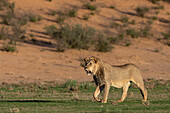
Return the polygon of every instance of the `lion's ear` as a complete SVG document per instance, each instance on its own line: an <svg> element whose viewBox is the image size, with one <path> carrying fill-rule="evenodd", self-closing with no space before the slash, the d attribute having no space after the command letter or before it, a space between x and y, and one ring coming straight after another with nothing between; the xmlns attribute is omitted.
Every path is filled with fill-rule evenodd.
<svg viewBox="0 0 170 113"><path fill-rule="evenodd" d="M98 59L95 58L94 61L96 64L98 61Z"/></svg>
<svg viewBox="0 0 170 113"><path fill-rule="evenodd" d="M87 62L89 60L86 58L84 58L84 62Z"/></svg>
<svg viewBox="0 0 170 113"><path fill-rule="evenodd" d="M90 59L93 60L96 58L93 56L91 56Z"/></svg>
<svg viewBox="0 0 170 113"><path fill-rule="evenodd" d="M86 64L88 60L87 58L83 58L85 59L81 58L80 61L80 66L84 67Z"/></svg>

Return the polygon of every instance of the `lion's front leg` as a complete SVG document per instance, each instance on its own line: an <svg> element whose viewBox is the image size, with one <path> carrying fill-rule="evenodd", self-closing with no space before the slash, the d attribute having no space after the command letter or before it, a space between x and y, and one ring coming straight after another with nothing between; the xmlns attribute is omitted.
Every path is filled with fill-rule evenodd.
<svg viewBox="0 0 170 113"><path fill-rule="evenodd" d="M105 89L103 97L103 101L102 99L101 103L107 103L108 94L110 89L110 84L108 83L105 84Z"/></svg>
<svg viewBox="0 0 170 113"><path fill-rule="evenodd" d="M100 99L98 99L98 95L100 94L100 90L99 86L97 86L95 91L93 95L94 99L99 102L102 100Z"/></svg>
<svg viewBox="0 0 170 113"><path fill-rule="evenodd" d="M99 84L96 88L95 92L94 92L93 96L96 101L101 102L101 99L98 99L98 95L101 93L104 88L104 86L99 86Z"/></svg>

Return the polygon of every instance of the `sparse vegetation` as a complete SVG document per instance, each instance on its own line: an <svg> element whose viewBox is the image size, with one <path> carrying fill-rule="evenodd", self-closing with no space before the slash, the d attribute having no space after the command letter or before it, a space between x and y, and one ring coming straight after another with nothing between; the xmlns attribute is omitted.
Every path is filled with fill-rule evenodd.
<svg viewBox="0 0 170 113"><path fill-rule="evenodd" d="M155 11L155 14L159 14L160 12L159 11Z"/></svg>
<svg viewBox="0 0 170 113"><path fill-rule="evenodd" d="M170 12L167 12L167 15L170 15Z"/></svg>
<svg viewBox="0 0 170 113"><path fill-rule="evenodd" d="M169 3L170 3L170 0L162 0Z"/></svg>
<svg viewBox="0 0 170 113"><path fill-rule="evenodd" d="M31 12L27 15L28 17L30 22L36 22L41 20L42 19L41 16L37 15L38 14L32 13Z"/></svg>
<svg viewBox="0 0 170 113"><path fill-rule="evenodd" d="M54 10L50 10L48 13L48 15L55 16L58 12Z"/></svg>
<svg viewBox="0 0 170 113"><path fill-rule="evenodd" d="M87 27L83 27L80 25L79 24L70 26L71 25L65 24L63 25L61 25L60 28L56 28L55 26L49 26L45 27L46 33L50 35L52 38L56 39L57 43L57 51L59 51L68 48L86 49L88 49L90 47L93 37L95 33L95 30L93 28L86 26Z"/></svg>
<svg viewBox="0 0 170 113"><path fill-rule="evenodd" d="M115 6L111 5L113 6L110 6L111 9L115 9Z"/></svg>
<svg viewBox="0 0 170 113"><path fill-rule="evenodd" d="M9 29L7 27L3 26L0 28L0 39L5 40L9 37Z"/></svg>
<svg viewBox="0 0 170 113"><path fill-rule="evenodd" d="M11 52L15 52L16 51L16 47L17 46L13 45L6 44L4 45L0 48L1 51Z"/></svg>
<svg viewBox="0 0 170 113"><path fill-rule="evenodd" d="M51 36L53 38L55 34L55 31L56 33L58 29L57 28L55 25L49 25L51 26L47 26L43 29L45 29L47 35Z"/></svg>
<svg viewBox="0 0 170 113"><path fill-rule="evenodd" d="M83 15L83 19L86 20L88 20L90 16L88 14L84 14L86 15Z"/></svg>
<svg viewBox="0 0 170 113"><path fill-rule="evenodd" d="M77 83L78 85L77 81L73 80L71 80L67 81L64 85L64 87L70 90L70 91L74 91L78 90L78 88Z"/></svg>
<svg viewBox="0 0 170 113"><path fill-rule="evenodd" d="M115 22L113 22L109 25L112 25L109 27L113 28L116 28L120 26L120 24Z"/></svg>
<svg viewBox="0 0 170 113"><path fill-rule="evenodd" d="M128 35L132 37L133 38L138 38L140 34L139 33L138 31L132 28L126 30L126 35Z"/></svg>
<svg viewBox="0 0 170 113"><path fill-rule="evenodd" d="M139 6L141 7L137 7L135 10L137 15L141 17L145 17L145 15L148 11L149 13L149 8L145 6Z"/></svg>
<svg viewBox="0 0 170 113"><path fill-rule="evenodd" d="M166 39L170 39L170 31L166 33L162 33L162 34L165 40Z"/></svg>
<svg viewBox="0 0 170 113"><path fill-rule="evenodd" d="M20 24L17 23L13 25L12 28L13 35L10 37L10 42L9 43L13 45L16 45L16 42L20 40L20 39L24 39L25 37L25 33L27 32L23 29L22 29Z"/></svg>
<svg viewBox="0 0 170 113"><path fill-rule="evenodd" d="M30 38L31 36L32 38L36 36L34 34L30 34Z"/></svg>
<svg viewBox="0 0 170 113"><path fill-rule="evenodd" d="M71 17L76 17L77 13L77 8L73 8L73 9L68 10L68 16Z"/></svg>
<svg viewBox="0 0 170 113"><path fill-rule="evenodd" d="M151 35L149 32L150 32L151 28L151 26L145 26L145 28L140 30L140 36L143 37L147 37Z"/></svg>
<svg viewBox="0 0 170 113"><path fill-rule="evenodd" d="M120 21L124 23L125 24L127 24L129 22L129 18L126 16L121 16Z"/></svg>
<svg viewBox="0 0 170 113"><path fill-rule="evenodd" d="M66 16L58 16L56 20L56 22L60 24L64 23L65 17Z"/></svg>
<svg viewBox="0 0 170 113"><path fill-rule="evenodd" d="M96 13L92 12L91 11L90 15L94 15Z"/></svg>
<svg viewBox="0 0 170 113"><path fill-rule="evenodd" d="M12 44L11 45L11 41L13 41L13 39L11 35L9 33L9 29L6 27L2 26L0 30L0 40L1 38L4 42L3 46L1 47L0 48L1 51L14 52L16 51L16 45Z"/></svg>
<svg viewBox="0 0 170 113"><path fill-rule="evenodd" d="M88 3L84 5L85 7L86 8L93 11L96 10L97 7L94 5L92 5Z"/></svg>
<svg viewBox="0 0 170 113"><path fill-rule="evenodd" d="M99 33L99 37L96 44L96 47L95 47L97 51L102 52L110 52L113 48L108 39L104 36L100 34Z"/></svg>
<svg viewBox="0 0 170 113"><path fill-rule="evenodd" d="M4 43L4 44L1 48L2 51L7 51L11 52L9 51L13 52L16 51L16 45L17 41L18 41L24 37L25 35L25 30L22 29L20 24L16 23L17 24L12 25L12 30L11 30L12 32L10 33L7 27L2 26L0 30L0 39L2 39Z"/></svg>
<svg viewBox="0 0 170 113"><path fill-rule="evenodd" d="M48 0L46 1L52 2L52 0Z"/></svg>
<svg viewBox="0 0 170 113"><path fill-rule="evenodd" d="M167 45L170 46L170 41L169 42L168 40Z"/></svg>
<svg viewBox="0 0 170 113"><path fill-rule="evenodd" d="M160 0L148 0L150 1L154 4L158 3Z"/></svg>
<svg viewBox="0 0 170 113"><path fill-rule="evenodd" d="M15 16L15 10L14 12L15 4L15 3L8 3L8 5L6 15L5 13L2 17L2 23L8 25L11 23L12 18L16 17Z"/></svg>
<svg viewBox="0 0 170 113"><path fill-rule="evenodd" d="M9 4L8 1L9 0L0 0L0 11L5 9L3 8L5 7Z"/></svg>
<svg viewBox="0 0 170 113"><path fill-rule="evenodd" d="M130 21L129 24L131 24L135 25L136 21L134 20Z"/></svg>
<svg viewBox="0 0 170 113"><path fill-rule="evenodd" d="M158 5L160 6L155 6L151 8L154 9L158 9L156 10L160 9L164 9L164 6L162 5Z"/></svg>
<svg viewBox="0 0 170 113"><path fill-rule="evenodd" d="M147 20L147 24L150 25L154 24L153 23L153 20Z"/></svg>
<svg viewBox="0 0 170 113"><path fill-rule="evenodd" d="M153 20L155 20L159 19L155 16L151 16L153 17L148 17Z"/></svg>
<svg viewBox="0 0 170 113"><path fill-rule="evenodd" d="M115 44L119 41L124 39L124 34L118 34L117 36L113 37L112 36L108 37L108 38L112 44Z"/></svg>

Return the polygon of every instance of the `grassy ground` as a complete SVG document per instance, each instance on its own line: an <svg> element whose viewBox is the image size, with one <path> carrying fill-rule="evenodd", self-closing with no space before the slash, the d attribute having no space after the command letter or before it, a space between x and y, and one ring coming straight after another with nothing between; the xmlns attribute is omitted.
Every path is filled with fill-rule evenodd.
<svg viewBox="0 0 170 113"><path fill-rule="evenodd" d="M102 113L109 112L115 113L120 112L159 112L161 113L170 111L170 97L169 93L170 89L169 81L165 81L159 80L160 81L146 80L145 85L148 90L149 94L148 96L149 100L147 103L142 103L142 97L138 88L133 84L130 86L128 95L124 102L120 103L115 103L116 100L120 99L121 95L121 89L111 87L109 95L108 102L107 104L102 104L94 101L92 95L95 89L94 83L78 83L75 81L68 81L67 83L58 85L57 83L51 82L47 82L43 84L36 83L32 84L22 84L18 85L14 84L2 84L0 87L0 112L3 113L9 112L36 113L49 113L58 112L56 113L65 112L69 113L78 112L104 112Z"/></svg>

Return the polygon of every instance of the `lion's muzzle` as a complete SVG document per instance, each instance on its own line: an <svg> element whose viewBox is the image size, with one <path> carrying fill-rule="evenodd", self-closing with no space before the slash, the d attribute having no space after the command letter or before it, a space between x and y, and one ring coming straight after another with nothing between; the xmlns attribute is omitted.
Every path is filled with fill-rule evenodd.
<svg viewBox="0 0 170 113"><path fill-rule="evenodd" d="M88 75L92 75L92 71L91 71L86 68L85 69L85 70L87 74Z"/></svg>

